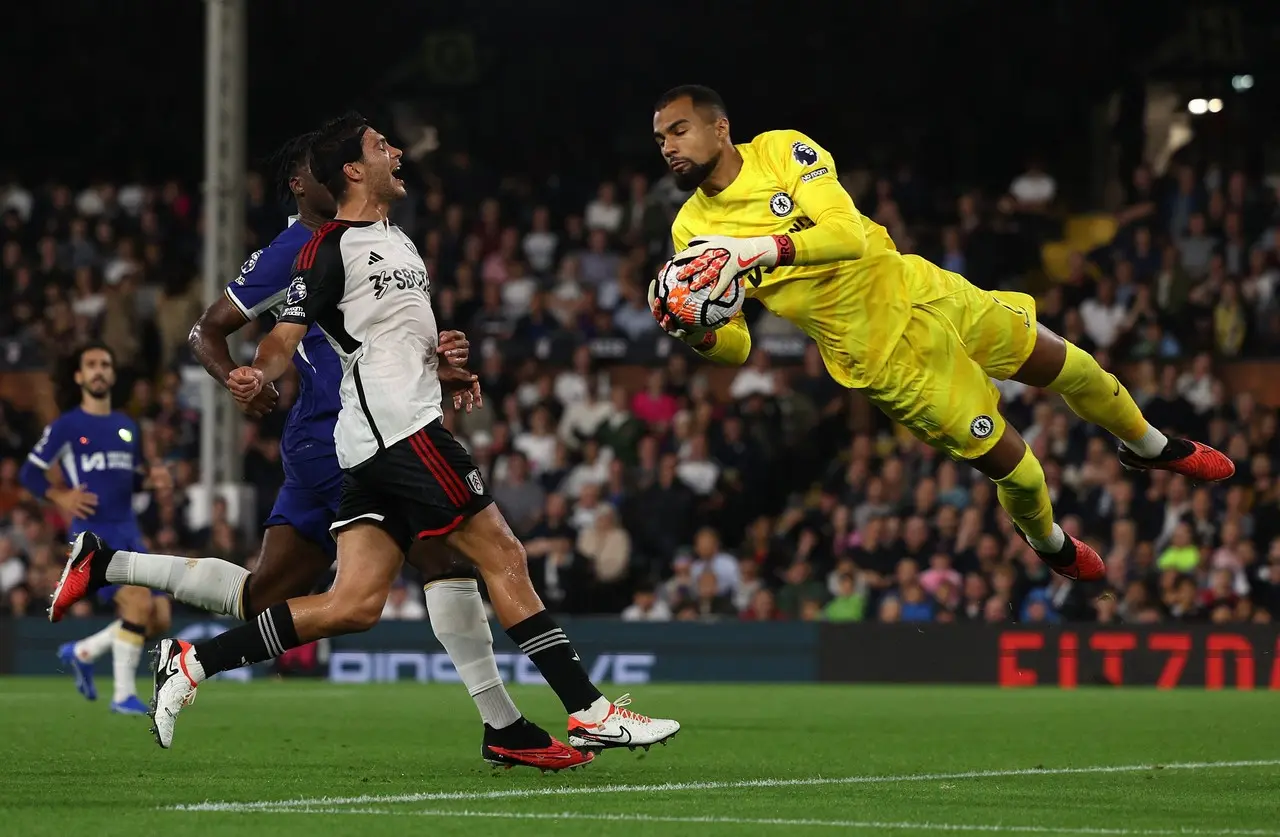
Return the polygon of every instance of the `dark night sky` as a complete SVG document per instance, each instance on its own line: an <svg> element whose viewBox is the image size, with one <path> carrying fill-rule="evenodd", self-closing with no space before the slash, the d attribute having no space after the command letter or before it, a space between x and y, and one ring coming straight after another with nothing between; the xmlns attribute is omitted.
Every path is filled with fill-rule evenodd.
<svg viewBox="0 0 1280 837"><path fill-rule="evenodd" d="M815 136L843 161L887 163L904 154L932 165L941 176L971 178L1016 172L1031 147L1054 159L1078 150L1092 106L1132 76L1134 57L1149 53L1169 29L1182 26L1184 0L1109 2L1100 0L821 0L732 4L751 13L724 14L729 3L619 4L611 14L599 3L498 0L470 0L450 6L433 2L336 3L325 0L249 0L249 110L251 155L259 157L284 138L351 104L378 118L377 103L404 97L440 116L446 146L466 143L486 157L534 171L567 166L609 168L625 157L657 165L648 140L652 99L671 84L695 80L717 87L728 102L739 142L768 127L797 127ZM5 123L0 142L8 165L30 177L53 171L74 171L78 176L140 164L143 171L198 178L202 159L204 4L195 0L60 0L8 10L0 44ZM440 85L413 68L428 34L470 32L477 49L472 82Z"/></svg>

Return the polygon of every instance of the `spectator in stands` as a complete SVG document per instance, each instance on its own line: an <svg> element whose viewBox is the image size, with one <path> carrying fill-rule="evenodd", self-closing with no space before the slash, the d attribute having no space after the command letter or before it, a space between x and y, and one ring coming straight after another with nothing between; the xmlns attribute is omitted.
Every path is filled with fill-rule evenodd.
<svg viewBox="0 0 1280 837"><path fill-rule="evenodd" d="M634 621L663 622L672 620L672 611L664 601L657 596L654 587L647 583L642 583L634 590L631 604L621 612L622 621Z"/></svg>

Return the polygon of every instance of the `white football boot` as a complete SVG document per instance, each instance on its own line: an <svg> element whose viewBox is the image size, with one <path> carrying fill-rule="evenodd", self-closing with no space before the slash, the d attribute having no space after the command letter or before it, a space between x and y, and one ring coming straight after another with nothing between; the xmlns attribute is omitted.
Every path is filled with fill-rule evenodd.
<svg viewBox="0 0 1280 837"><path fill-rule="evenodd" d="M189 674L187 661L194 648L191 644L181 640L164 639L153 653L154 692L149 714L153 721L152 732L162 749L171 747L176 719L179 712L194 701L198 684Z"/></svg>
<svg viewBox="0 0 1280 837"><path fill-rule="evenodd" d="M634 750L638 747L648 750L653 744L664 744L678 733L681 727L678 721L667 719L657 719L638 714L626 708L631 702L630 695L624 695L611 703L606 717L598 722L591 722L581 717L583 713L576 713L570 716L568 722L568 745L577 749L595 751L624 747Z"/></svg>

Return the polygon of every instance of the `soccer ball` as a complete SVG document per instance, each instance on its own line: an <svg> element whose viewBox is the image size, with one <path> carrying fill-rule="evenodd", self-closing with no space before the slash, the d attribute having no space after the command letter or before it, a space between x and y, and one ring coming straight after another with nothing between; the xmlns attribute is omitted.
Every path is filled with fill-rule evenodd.
<svg viewBox="0 0 1280 837"><path fill-rule="evenodd" d="M672 316L682 327L713 330L725 325L741 310L745 296L741 274L735 277L718 299L710 297L717 271L708 266L699 271L696 264L677 267L669 261L660 270L657 281L656 296L662 310ZM681 279L682 271L689 279Z"/></svg>

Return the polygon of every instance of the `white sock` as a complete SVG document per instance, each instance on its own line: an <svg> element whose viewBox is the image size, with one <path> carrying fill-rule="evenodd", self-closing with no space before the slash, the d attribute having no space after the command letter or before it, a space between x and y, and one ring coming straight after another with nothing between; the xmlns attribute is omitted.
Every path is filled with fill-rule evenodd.
<svg viewBox="0 0 1280 837"><path fill-rule="evenodd" d="M1027 536L1028 543L1038 552L1048 554L1056 553L1064 547L1066 537L1064 532L1058 524L1054 523L1051 532L1046 539L1040 539Z"/></svg>
<svg viewBox="0 0 1280 837"><path fill-rule="evenodd" d="M1139 439L1132 441L1121 441L1124 445L1136 455L1143 458L1155 458L1163 452L1168 440L1166 436L1153 426L1149 425L1146 431Z"/></svg>
<svg viewBox="0 0 1280 837"><path fill-rule="evenodd" d="M121 620L115 620L105 628L98 632L77 642L74 647L74 652L78 660L85 663L93 662L111 648L117 631L122 624Z"/></svg>
<svg viewBox="0 0 1280 837"><path fill-rule="evenodd" d="M114 692L113 693L113 702L119 703L136 694L136 674L141 658L145 637L120 626L112 643Z"/></svg>
<svg viewBox="0 0 1280 837"><path fill-rule="evenodd" d="M435 582L425 587L425 598L432 629L448 653L485 723L496 729L506 728L520 719L521 714L507 692L499 674L492 648L492 635L477 584L474 580L455 579Z"/></svg>
<svg viewBox="0 0 1280 837"><path fill-rule="evenodd" d="M574 717L578 718L589 723L600 723L607 717L613 704L606 698L602 696L594 701L587 709L574 713Z"/></svg>
<svg viewBox="0 0 1280 837"><path fill-rule="evenodd" d="M203 666L194 652L193 646L191 653L187 654L185 661L186 669L191 678L198 684L207 679Z"/></svg>
<svg viewBox="0 0 1280 837"><path fill-rule="evenodd" d="M175 556L122 551L114 554L106 570L106 578L109 583L135 585L170 593L179 601L212 613L243 619L243 592L247 585L250 573L244 568L218 558L193 559Z"/></svg>

